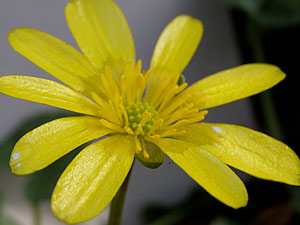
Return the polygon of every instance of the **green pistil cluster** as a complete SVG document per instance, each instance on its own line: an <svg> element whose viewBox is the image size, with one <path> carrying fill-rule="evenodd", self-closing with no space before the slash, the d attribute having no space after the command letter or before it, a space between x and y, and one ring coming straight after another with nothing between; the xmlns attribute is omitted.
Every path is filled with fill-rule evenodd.
<svg viewBox="0 0 300 225"><path fill-rule="evenodd" d="M141 123L144 111L145 112L147 112L151 114L151 116L150 120L149 120L143 124L141 124L142 126L143 131L146 133L148 133L154 122L157 118L157 116L158 116L156 111L146 103L138 103L140 104L135 104L128 107L126 109L128 117L129 127L134 131L136 131L137 128L140 123Z"/></svg>

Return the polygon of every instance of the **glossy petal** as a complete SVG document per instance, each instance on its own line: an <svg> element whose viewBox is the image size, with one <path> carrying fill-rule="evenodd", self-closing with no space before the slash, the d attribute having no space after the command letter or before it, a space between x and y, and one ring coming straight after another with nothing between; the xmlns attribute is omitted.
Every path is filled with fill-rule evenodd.
<svg viewBox="0 0 300 225"><path fill-rule="evenodd" d="M187 94L187 93L191 94L191 101L200 109L204 109L213 107L227 103L253 95L263 91L275 85L279 82L284 79L285 75L279 68L273 65L254 63L256 64L248 64L240 66L217 73L201 80L189 87L184 93Z"/></svg>
<svg viewBox="0 0 300 225"><path fill-rule="evenodd" d="M163 68L175 74L180 74L184 69L192 57L201 39L203 31L202 23L198 20L186 15L181 15L172 20L164 30L159 38L155 48L151 62L151 68Z"/></svg>
<svg viewBox="0 0 300 225"><path fill-rule="evenodd" d="M296 154L285 144L262 133L246 128L238 126L225 124L219 124L202 123L185 126L186 134L177 138L196 144L201 147L205 145L205 149L215 155L224 162L231 166L235 167L250 174L260 178L282 182L294 185L300 185L300 161Z"/></svg>
<svg viewBox="0 0 300 225"><path fill-rule="evenodd" d="M98 70L102 70L104 64L106 63L110 64L135 63L135 53L134 44L128 24L119 7L111 0L70 0L66 7L66 16L68 24L80 48Z"/></svg>
<svg viewBox="0 0 300 225"><path fill-rule="evenodd" d="M26 28L16 28L9 33L8 38L14 50L27 58L38 66L69 86L85 94L89 95L91 91L96 91L100 88L95 85L97 80L96 78L97 72L87 59L87 58L72 47L64 42L48 34L37 30Z"/></svg>
<svg viewBox="0 0 300 225"><path fill-rule="evenodd" d="M98 115L99 107L94 102L77 92L67 87L53 81L49 80L27 76L10 75L12 76L4 76L0 77L0 93L2 93L13 97L31 101L39 103L45 104L64 109L80 113L92 115Z"/></svg>
<svg viewBox="0 0 300 225"><path fill-rule="evenodd" d="M56 216L61 220L71 224L85 221L94 217L105 208L115 195L128 174L133 162L135 150L134 141L132 137L128 136L112 136L104 139L89 146L80 152L63 173L56 186L52 198L52 210Z"/></svg>
<svg viewBox="0 0 300 225"><path fill-rule="evenodd" d="M84 116L79 117L68 117L55 120L45 124L33 130L22 137L16 144L13 150L10 161L10 165L13 173L20 175L29 174L44 168L52 163L72 150L85 143L92 140L106 135L109 131L99 125L99 119L94 117Z"/></svg>
<svg viewBox="0 0 300 225"><path fill-rule="evenodd" d="M197 146L184 141L172 139L157 139L153 142L156 144L177 164L200 185L205 189L213 196L225 204L234 208L238 208L246 205L248 199L247 192L243 183L233 171L215 156L208 152L201 146Z"/></svg>

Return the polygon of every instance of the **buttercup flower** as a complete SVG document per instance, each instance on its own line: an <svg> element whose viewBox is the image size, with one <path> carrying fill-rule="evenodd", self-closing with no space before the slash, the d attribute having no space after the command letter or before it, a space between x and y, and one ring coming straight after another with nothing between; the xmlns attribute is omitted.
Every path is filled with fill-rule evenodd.
<svg viewBox="0 0 300 225"><path fill-rule="evenodd" d="M68 223L78 223L89 219L100 213L109 203L115 195L129 172L135 157L146 166L154 168L163 163L165 153L200 185L216 198L225 204L234 208L238 208L247 205L247 192L243 183L227 165L237 168L259 178L282 182L293 185L300 185L300 164L297 155L286 145L264 134L237 125L201 123L207 113L206 109L247 97L268 89L284 79L285 75L278 67L266 64L248 64L217 73L197 82L189 87L183 82L179 82L181 74L193 55L200 41L203 29L200 21L185 15L178 16L166 27L159 38L152 57L150 69L143 73L141 61L136 62L134 45L129 27L119 7L111 0L70 0L66 7L66 16L68 24L83 54L61 40L37 30L26 28L16 28L9 33L8 38L13 48L18 52L66 85L49 80L27 76L12 75L0 77L0 92L10 96L44 104L76 112L83 115L58 119L45 124L28 133L17 142L11 156L10 165L13 173L20 175L29 174L42 169L82 144L102 137L106 137L91 144L80 152L61 175L53 193L51 206L55 216Z"/></svg>

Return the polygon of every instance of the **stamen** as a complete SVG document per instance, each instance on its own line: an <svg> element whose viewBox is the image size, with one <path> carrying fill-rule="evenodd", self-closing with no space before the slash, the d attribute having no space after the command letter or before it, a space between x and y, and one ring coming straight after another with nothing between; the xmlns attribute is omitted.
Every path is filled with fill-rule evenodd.
<svg viewBox="0 0 300 225"><path fill-rule="evenodd" d="M118 121L118 124L122 124L123 121L122 120L121 115L118 109L118 107L115 107L115 106L111 100L108 100L109 105L111 110L111 115L116 119L114 120Z"/></svg>
<svg viewBox="0 0 300 225"><path fill-rule="evenodd" d="M128 117L126 110L123 104L123 97L120 97L119 106L118 104L120 111L120 112L122 116L122 117L125 121L125 126L129 126Z"/></svg>
<svg viewBox="0 0 300 225"><path fill-rule="evenodd" d="M151 139L157 139L161 137L159 134L155 134L153 135L149 135L144 137L145 139L151 141Z"/></svg>
<svg viewBox="0 0 300 225"><path fill-rule="evenodd" d="M177 133L177 129L172 129L164 131L161 133L159 133L160 137L165 137L175 135L173 134Z"/></svg>
<svg viewBox="0 0 300 225"><path fill-rule="evenodd" d="M140 101L142 97L144 90L145 82L145 78L142 74L138 74L136 80L135 86L136 88L135 103L139 103L137 102Z"/></svg>
<svg viewBox="0 0 300 225"><path fill-rule="evenodd" d="M121 74L120 81L120 85L121 95L124 96L125 96L126 89L127 85L127 80L125 74L123 74L122 76Z"/></svg>
<svg viewBox="0 0 300 225"><path fill-rule="evenodd" d="M119 126L108 121L104 119L100 119L99 122L101 125L115 132L122 133L124 133L124 129L123 131L122 127Z"/></svg>
<svg viewBox="0 0 300 225"><path fill-rule="evenodd" d="M128 119L129 127L134 131L136 135L143 134L143 135L149 132L149 131L153 125L157 118L157 112L151 108L151 107L146 104L140 104L142 103L138 104L134 104L130 106L126 109Z"/></svg>
<svg viewBox="0 0 300 225"><path fill-rule="evenodd" d="M106 99L110 99L115 103L117 103L119 96L119 90L118 85L113 77L113 75L109 67L107 66L105 66L104 71L105 73L100 75L100 79L101 85L104 90L104 92L103 94L108 98Z"/></svg>
<svg viewBox="0 0 300 225"><path fill-rule="evenodd" d="M165 123L163 124L168 125L176 121L184 118L183 114L184 116L188 111L189 113L189 109L187 107L183 107L179 109L175 112L169 115L165 118ZM198 110L195 111L198 112Z"/></svg>
<svg viewBox="0 0 300 225"><path fill-rule="evenodd" d="M136 64L136 73L140 73L140 72L142 68L142 61L140 60L138 60Z"/></svg>
<svg viewBox="0 0 300 225"><path fill-rule="evenodd" d="M184 95L180 95L173 98L173 101L172 99L160 114L162 118L163 118L170 114L184 103L188 101L187 100L192 96L190 94L186 94Z"/></svg>
<svg viewBox="0 0 300 225"><path fill-rule="evenodd" d="M146 111L144 111L142 115L141 122L140 120L140 125L143 126L147 123L146 122L150 121L152 117L152 114Z"/></svg>
<svg viewBox="0 0 300 225"><path fill-rule="evenodd" d="M162 102L160 106L159 107L158 112L160 112L174 96L180 93L183 89L187 87L188 84L187 83L183 83L183 84L179 86L177 85L172 89L170 89L169 93L166 93Z"/></svg>
<svg viewBox="0 0 300 225"><path fill-rule="evenodd" d="M143 152L143 156L147 159L149 159L150 156L147 150L147 149L144 139L142 138L141 140Z"/></svg>
<svg viewBox="0 0 300 225"><path fill-rule="evenodd" d="M152 97L150 103L150 104L156 108L158 107L164 98L169 89L176 85L178 79L178 75L171 75L167 76L163 76L159 78L156 84L158 86L155 88L155 92ZM162 99L161 96L164 96Z"/></svg>
<svg viewBox="0 0 300 225"><path fill-rule="evenodd" d="M134 137L136 149L136 153L139 153L142 149L141 143L140 142L137 136L135 135Z"/></svg>
<svg viewBox="0 0 300 225"><path fill-rule="evenodd" d="M135 134L132 129L128 126L125 126L124 129L127 133L131 135L135 135Z"/></svg>
<svg viewBox="0 0 300 225"><path fill-rule="evenodd" d="M164 121L163 119L159 119L155 121L154 120L153 126L149 129L148 133L151 134L156 130L161 127Z"/></svg>
<svg viewBox="0 0 300 225"><path fill-rule="evenodd" d="M112 113L111 112L110 106L109 106L108 102L104 100L98 95L94 92L92 92L91 95L94 101L100 106L101 110L101 112L99 109L99 116L107 120L112 122L117 123L120 121L116 120L116 115Z"/></svg>
<svg viewBox="0 0 300 225"><path fill-rule="evenodd" d="M144 158L149 158L149 154L146 147L145 139L150 139L164 137L172 137L184 134L184 126L190 124L199 122L204 119L207 111L199 111L193 104L188 102L193 93L181 93L187 87L187 83L178 85L179 74L175 75L161 69L155 69L155 71L148 70L147 72L141 72L142 64L140 60L135 64L127 64L123 74L116 80L111 70L107 65L104 69L104 73L100 75L100 81L103 92L99 93L91 93L92 98L101 108L99 114L101 125L117 133L126 133L134 136L136 149L136 153L143 151ZM147 87L151 86L150 90L145 93ZM120 83L116 83L118 79Z"/></svg>

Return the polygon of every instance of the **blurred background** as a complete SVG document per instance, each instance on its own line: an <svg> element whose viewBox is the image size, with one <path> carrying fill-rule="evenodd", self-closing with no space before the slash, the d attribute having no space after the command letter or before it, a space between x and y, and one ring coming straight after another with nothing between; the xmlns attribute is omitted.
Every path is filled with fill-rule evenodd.
<svg viewBox="0 0 300 225"><path fill-rule="evenodd" d="M277 65L287 74L287 78L272 90L256 96L211 109L205 121L235 124L240 125L264 132L285 142L299 154L299 142L300 126L297 83L300 46L300 0L150 0L116 0L125 15L131 28L136 46L137 59L142 59L144 69L148 68L154 46L162 30L172 19L180 14L187 14L202 20L204 27L204 36L196 53L184 72L187 82L191 84L204 77L216 72L245 63L258 62L265 62ZM212 225L263 224L277 225L299 224L300 198L299 188L273 182L260 180L236 171L246 183L249 194L249 203L247 207L237 210L226 207L210 196L175 164L168 158L163 165L155 170L148 169L135 162L129 186L123 216L123 224L177 225L182 224L208 224ZM49 167L33 175L23 176L12 175L8 166L9 155L15 143L23 134L44 123L59 117L71 115L71 113L50 107L0 95L0 225L37 225L36 221L40 219L42 225L62 224L52 214L50 208L50 196L59 175L80 149L76 150ZM44 31L57 37L78 48L65 22L64 9L67 0L0 0L0 75L17 74L30 75L54 80L55 79L12 50L5 36L15 27L29 27ZM107 224L108 208L96 218L83 224Z"/></svg>

